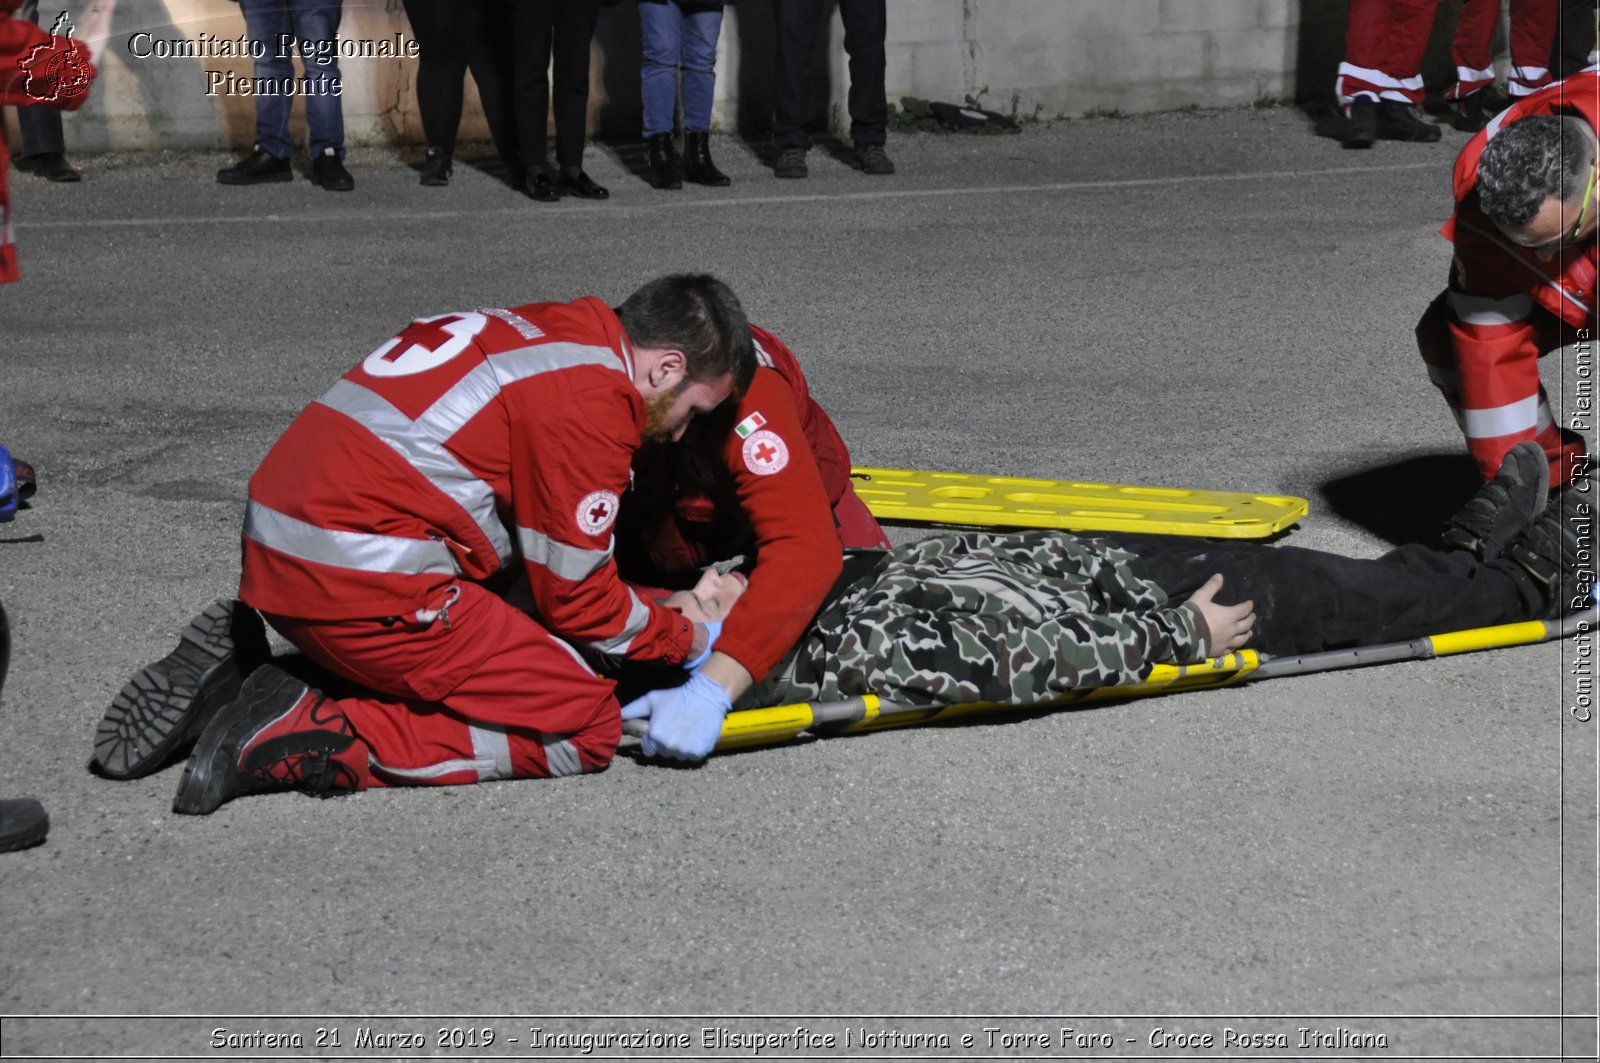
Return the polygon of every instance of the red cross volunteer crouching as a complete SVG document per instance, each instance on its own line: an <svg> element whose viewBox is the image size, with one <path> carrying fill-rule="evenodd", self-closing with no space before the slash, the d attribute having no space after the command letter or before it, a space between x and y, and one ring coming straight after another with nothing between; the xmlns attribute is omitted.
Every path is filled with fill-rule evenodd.
<svg viewBox="0 0 1600 1063"><path fill-rule="evenodd" d="M720 627L695 623L623 582L614 561L614 526L640 444L680 439L690 422L748 388L756 366L750 327L734 293L709 275L677 275L647 283L614 310L597 298L465 311L419 319L372 352L295 418L250 479L238 602L220 601L194 620L171 655L135 674L108 710L95 739L97 768L114 779L148 775L192 747L173 806L178 813L205 814L241 794L292 788L324 793L397 785L436 785L589 772L606 767L620 739L621 715L612 684L590 664L596 655L696 669L709 657ZM255 611L325 673L320 680L269 663L264 629Z"/></svg>

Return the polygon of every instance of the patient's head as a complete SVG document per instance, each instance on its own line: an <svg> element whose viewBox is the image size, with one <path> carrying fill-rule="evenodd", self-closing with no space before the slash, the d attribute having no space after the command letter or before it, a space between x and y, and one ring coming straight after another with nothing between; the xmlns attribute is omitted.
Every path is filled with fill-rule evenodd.
<svg viewBox="0 0 1600 1063"><path fill-rule="evenodd" d="M737 573L722 575L708 567L692 590L677 591L663 600L663 604L679 609L689 620L700 623L724 620L746 588L745 576Z"/></svg>

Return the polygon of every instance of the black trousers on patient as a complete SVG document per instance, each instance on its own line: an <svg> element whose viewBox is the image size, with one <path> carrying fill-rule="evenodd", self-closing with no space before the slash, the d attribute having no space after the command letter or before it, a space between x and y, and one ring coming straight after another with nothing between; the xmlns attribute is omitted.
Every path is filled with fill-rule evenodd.
<svg viewBox="0 0 1600 1063"><path fill-rule="evenodd" d="M1269 654L1284 655L1406 640L1428 635L1530 619L1541 614L1544 593L1525 571L1509 559L1485 563L1462 551L1441 551L1417 545L1405 545L1373 560L1360 560L1303 548L1179 537L1107 534L1100 536L1137 554L1132 571L1162 587L1175 603L1187 599L1215 572L1225 576L1217 601L1230 605L1250 598L1254 603L1257 625L1248 646Z"/></svg>

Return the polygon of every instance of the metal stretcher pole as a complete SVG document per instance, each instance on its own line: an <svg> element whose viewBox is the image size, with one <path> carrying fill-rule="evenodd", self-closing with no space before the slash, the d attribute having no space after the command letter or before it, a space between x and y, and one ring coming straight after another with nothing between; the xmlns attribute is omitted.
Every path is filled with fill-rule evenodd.
<svg viewBox="0 0 1600 1063"><path fill-rule="evenodd" d="M983 702L941 706L907 705L867 695L836 702L803 703L729 713L716 752L785 742L807 731L821 735L853 734L985 714L1050 708L1078 702L1115 700L1232 685L1254 678L1274 678L1533 644L1600 630L1600 610L1590 608L1557 621L1530 621L1440 634L1403 642L1269 659L1249 649L1192 665L1157 665L1148 678L1136 684L1072 692L1060 698L1026 705ZM646 721L629 721L628 733L642 733Z"/></svg>

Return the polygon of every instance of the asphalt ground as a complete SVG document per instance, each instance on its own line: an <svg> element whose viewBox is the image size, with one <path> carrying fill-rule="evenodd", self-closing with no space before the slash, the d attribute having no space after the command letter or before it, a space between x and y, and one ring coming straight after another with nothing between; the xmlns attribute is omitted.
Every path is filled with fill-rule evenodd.
<svg viewBox="0 0 1600 1063"><path fill-rule="evenodd" d="M369 793L325 802L290 793L241 800L199 820L168 811L180 769L121 784L87 772L95 724L126 677L167 650L192 613L234 590L246 478L287 422L345 369L416 315L594 293L616 300L661 272L709 269L732 282L752 316L790 343L861 464L1299 494L1312 508L1289 542L1362 556L1428 537L1475 483L1455 428L1415 355L1410 328L1444 280L1450 161L1465 137L1346 153L1292 110L1246 110L1033 125L1017 136L896 136L896 177L865 178L836 149L814 151L809 181L779 182L744 141L715 140L731 189L650 190L636 150L591 146L588 169L614 193L609 203L534 204L470 165L445 189L425 189L394 151L354 151L355 192L329 195L308 182L239 189L213 183L221 154L86 157L80 186L13 178L24 281L0 291L0 439L40 469L40 494L0 535L0 574L16 644L0 722L0 796L39 795L53 819L47 845L0 858L0 1006L5 1054L274 1055L263 1039L215 1046L212 1031L301 1033L340 1024L347 1055L358 1023L249 1016L490 1016L498 1053L524 1029L699 1031L697 1016L746 1016L740 1028L972 1033L944 1058L988 1056L981 1027L1115 1034L1107 1055L1197 1053L1151 1033L1224 1036L1224 1029L1383 1032L1390 1054L1594 1057L1596 725L1571 718L1577 641L1298 678L1039 717L794 744L674 770L623 759L592 778ZM1575 360L1545 365L1556 405L1570 404ZM463 1025L384 1017L363 1023L378 1032ZM152 1024L84 1015L196 1015ZM1278 1058L1329 1056L1296 1042Z"/></svg>

